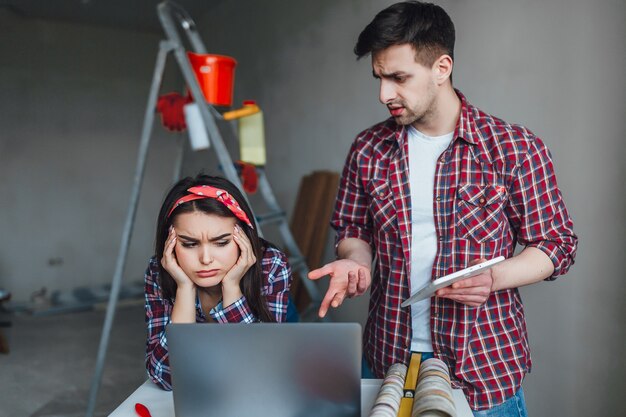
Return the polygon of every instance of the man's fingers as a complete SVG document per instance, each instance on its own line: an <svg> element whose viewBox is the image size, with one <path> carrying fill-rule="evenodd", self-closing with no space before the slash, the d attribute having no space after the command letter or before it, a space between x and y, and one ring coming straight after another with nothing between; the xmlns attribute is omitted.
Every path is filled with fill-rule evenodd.
<svg viewBox="0 0 626 417"><path fill-rule="evenodd" d="M313 270L308 273L308 278L314 280L318 279L327 275L331 275L329 288L319 308L318 313L320 317L324 317L330 307L337 308L344 302L346 297L352 297L361 295L367 290L369 283L369 271L365 268L361 268L355 262L347 260L338 260L325 265L319 269Z"/></svg>
<svg viewBox="0 0 626 417"><path fill-rule="evenodd" d="M492 280L491 276L487 273L484 273L458 281L450 286L453 289L458 289L478 287L487 287L491 288L491 284Z"/></svg>
<svg viewBox="0 0 626 417"><path fill-rule="evenodd" d="M465 289L474 287L478 287L477 282L474 277L470 277L456 282L451 285L450 288L455 289Z"/></svg>
<svg viewBox="0 0 626 417"><path fill-rule="evenodd" d="M439 297L448 298L460 302L467 304L466 300L467 301L479 301L479 304L481 304L489 297L490 293L489 287L485 286L475 286L477 287L461 288L444 288L437 291L436 294Z"/></svg>
<svg viewBox="0 0 626 417"><path fill-rule="evenodd" d="M331 303L332 308L336 308L340 306L343 302L345 298L345 293L341 294L336 294L333 299Z"/></svg>
<svg viewBox="0 0 626 417"><path fill-rule="evenodd" d="M357 275L352 271L351 270L348 274L348 282L347 293L348 297L352 297L356 295L357 295Z"/></svg>
<svg viewBox="0 0 626 417"><path fill-rule="evenodd" d="M488 297L476 295L458 294L451 294L449 295L444 295L443 298L447 298L460 303L468 305L473 307L477 307L485 303Z"/></svg>
<svg viewBox="0 0 626 417"><path fill-rule="evenodd" d="M346 296L347 292L345 291L338 291L335 289L329 288L324 297L321 303L320 308L318 312L319 317L323 318L327 312L330 307L336 308L340 306L343 302Z"/></svg>
<svg viewBox="0 0 626 417"><path fill-rule="evenodd" d="M331 290L330 290L325 294L324 298L321 303L318 312L319 317L321 318L325 317L326 314L331 305L331 301L332 301L335 295L335 292L331 292Z"/></svg>
<svg viewBox="0 0 626 417"><path fill-rule="evenodd" d="M329 263L321 268L314 270L310 271L308 274L308 278L313 280L318 279L324 276L329 275L333 272L333 268Z"/></svg>
<svg viewBox="0 0 626 417"><path fill-rule="evenodd" d="M365 271L363 269L359 269L358 272L357 293L357 295L361 295L365 293L367 289L368 285L367 284L367 279Z"/></svg>
<svg viewBox="0 0 626 417"><path fill-rule="evenodd" d="M470 262L470 266L473 266L487 261L487 259L485 258L477 258L479 259L475 259L471 261Z"/></svg>

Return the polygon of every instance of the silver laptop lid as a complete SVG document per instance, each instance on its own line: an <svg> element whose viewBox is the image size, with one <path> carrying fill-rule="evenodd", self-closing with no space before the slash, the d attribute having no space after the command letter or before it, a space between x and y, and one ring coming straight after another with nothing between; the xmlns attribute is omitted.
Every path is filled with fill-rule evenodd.
<svg viewBox="0 0 626 417"><path fill-rule="evenodd" d="M259 323L253 324L171 324L166 329L170 358L176 417L248 417L285 417L360 416L361 340L361 329L358 323Z"/></svg>

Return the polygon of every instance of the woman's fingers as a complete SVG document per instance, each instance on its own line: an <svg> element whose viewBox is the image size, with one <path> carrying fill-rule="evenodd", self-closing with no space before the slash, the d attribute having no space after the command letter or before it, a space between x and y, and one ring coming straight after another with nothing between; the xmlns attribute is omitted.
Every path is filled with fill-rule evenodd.
<svg viewBox="0 0 626 417"><path fill-rule="evenodd" d="M172 226L168 235L168 237L165 244L163 256L165 258L175 258L175 249L177 241L177 235L173 227L174 226Z"/></svg>
<svg viewBox="0 0 626 417"><path fill-rule="evenodd" d="M180 285L185 284L191 281L184 272L178 263L175 253L175 249L177 241L177 236L173 227L171 227L166 241L164 247L163 255L161 261L162 265L169 273L179 286Z"/></svg>
<svg viewBox="0 0 626 417"><path fill-rule="evenodd" d="M167 259L171 254L172 256L177 238L177 237L174 231L173 227L170 227L170 230L164 246L163 257L163 259Z"/></svg>
<svg viewBox="0 0 626 417"><path fill-rule="evenodd" d="M243 231L236 225L233 231L233 239L239 247L240 251L239 257L236 262L224 278L223 285L227 283L229 285L235 284L238 285L240 281L245 274L256 261L256 258L250 241Z"/></svg>
<svg viewBox="0 0 626 417"><path fill-rule="evenodd" d="M169 255L173 255L174 253L175 246L177 241L177 236L173 236L169 241L166 247L167 254Z"/></svg>
<svg viewBox="0 0 626 417"><path fill-rule="evenodd" d="M248 238L239 227L240 226L236 225L233 233L233 237L240 249L240 256L238 262L241 261L244 265L248 267L252 265L256 262L256 258L252 249L252 245Z"/></svg>

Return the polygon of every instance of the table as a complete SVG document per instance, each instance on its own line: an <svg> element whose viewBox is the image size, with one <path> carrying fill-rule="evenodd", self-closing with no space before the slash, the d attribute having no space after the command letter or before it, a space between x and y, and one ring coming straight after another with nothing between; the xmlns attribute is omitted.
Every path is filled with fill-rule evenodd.
<svg viewBox="0 0 626 417"><path fill-rule="evenodd" d="M164 391L158 387L149 380L147 380L138 388L121 404L108 416L111 417L136 417L135 408L135 403L141 403L148 407L152 417L174 417L173 395L171 391ZM363 379L361 383L361 403L362 417L367 417L382 383L382 379ZM473 416L465 398L461 390L452 390L458 417L471 417Z"/></svg>

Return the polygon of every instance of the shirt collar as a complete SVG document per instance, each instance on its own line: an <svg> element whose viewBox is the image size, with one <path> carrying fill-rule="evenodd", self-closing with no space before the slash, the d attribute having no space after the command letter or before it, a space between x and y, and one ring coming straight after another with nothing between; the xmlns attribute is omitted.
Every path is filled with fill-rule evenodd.
<svg viewBox="0 0 626 417"><path fill-rule="evenodd" d="M472 106L470 105L465 97L459 90L455 89L457 95L461 101L461 109L459 118L455 131L455 138L459 138L464 140L469 143L475 145L479 142L475 139L478 137L474 134L471 121L472 121Z"/></svg>
<svg viewBox="0 0 626 417"><path fill-rule="evenodd" d="M459 138L471 144L479 144L473 132L471 120L472 107L464 96L459 90L455 89L455 92L461 101L461 107L460 116L455 129L454 138ZM391 116L388 120L390 128L394 129L394 135L386 135L385 139L391 141L395 141L401 146L407 135L407 128L403 125L396 124L393 118Z"/></svg>

